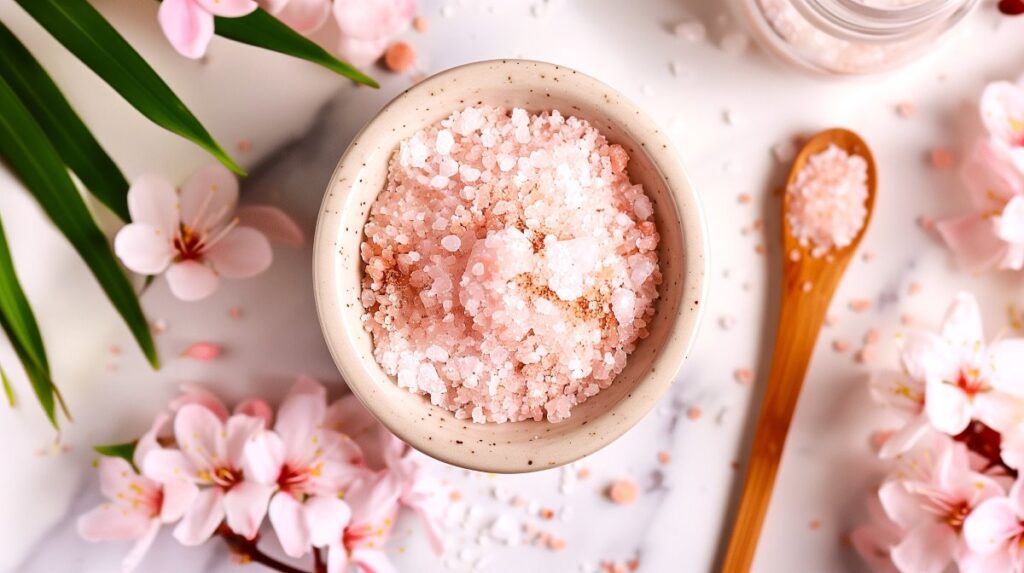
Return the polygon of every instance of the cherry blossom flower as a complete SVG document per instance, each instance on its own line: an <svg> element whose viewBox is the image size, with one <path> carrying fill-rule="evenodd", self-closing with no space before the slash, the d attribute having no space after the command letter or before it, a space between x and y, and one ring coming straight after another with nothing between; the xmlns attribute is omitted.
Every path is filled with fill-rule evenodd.
<svg viewBox="0 0 1024 573"><path fill-rule="evenodd" d="M879 498L886 515L902 533L900 541L892 546L890 553L891 560L898 570L905 573L943 573L953 560L961 563L970 562L974 559L961 534L967 516L983 502L1003 495L1003 489L995 480L972 470L969 464L967 447L942 436L936 438L935 447L929 449L899 472L879 489Z"/></svg>
<svg viewBox="0 0 1024 573"><path fill-rule="evenodd" d="M426 532L433 549L438 552L443 551L443 541L440 529L440 521L444 500L444 489L439 482L427 472L422 455L397 438L375 419L355 396L350 394L334 402L326 413L325 426L351 438L364 453L366 466L372 470L391 472L395 477L399 491L399 502L415 512Z"/></svg>
<svg viewBox="0 0 1024 573"><path fill-rule="evenodd" d="M935 227L963 267L971 273L992 268L1019 270L1024 266L1024 223L1021 212L1024 195L1024 175L1013 166L1005 150L988 139L977 144L962 170L962 177L976 212L938 222Z"/></svg>
<svg viewBox="0 0 1024 573"><path fill-rule="evenodd" d="M171 292L182 300L193 301L207 297L215 291L221 278L247 278L262 273L271 265L272 253L268 239L261 230L241 224L235 213L238 196L238 181L232 173L219 164L213 164L194 173L177 192L167 180L146 174L134 182L128 192L128 201L132 222L119 231L114 242L115 251L127 268L140 274L153 275L165 272Z"/></svg>
<svg viewBox="0 0 1024 573"><path fill-rule="evenodd" d="M1024 389L1024 339L1005 339L985 347L980 312L976 301L970 294L960 293L948 312L941 328L941 335L924 331L916 331L907 336L902 351L905 366L909 364L925 382L924 410L932 426L939 431L954 436L964 431L973 418L998 431L1011 427L1022 420L1022 402L1006 392L1020 395Z"/></svg>
<svg viewBox="0 0 1024 573"><path fill-rule="evenodd" d="M379 59L386 49L389 41L408 27L415 14L416 0L335 0L333 4L333 12L341 33L339 53L352 64L358 66L366 66Z"/></svg>
<svg viewBox="0 0 1024 573"><path fill-rule="evenodd" d="M243 455L246 442L265 426L263 419L245 415L234 415L223 421L207 407L197 404L186 404L179 409L174 419L174 431L177 448L158 449L148 454L143 463L143 473L152 480L165 484L191 482L201 487L201 491L174 531L175 538L184 545L197 545L207 541L223 520L234 533L250 539L256 536L274 488L246 479L243 468Z"/></svg>
<svg viewBox="0 0 1024 573"><path fill-rule="evenodd" d="M100 485L102 493L109 501L80 517L77 524L79 535L88 541L125 540L135 540L135 545L122 562L122 572L127 573L135 569L149 549L162 525L172 523L180 519L193 502L198 492L193 484L185 482L161 484L138 474L135 468L125 459L105 456L99 459ZM133 462L136 467L141 466L149 453L159 448L155 437L169 418L165 415L159 415L147 433L138 440L133 456Z"/></svg>
<svg viewBox="0 0 1024 573"><path fill-rule="evenodd" d="M345 499L351 508L352 516L341 537L336 539L328 548L328 573L341 573L353 565L361 573L397 573L382 548L390 536L399 507L399 499L401 495L401 485L392 473L378 472L359 479L346 491Z"/></svg>
<svg viewBox="0 0 1024 573"><path fill-rule="evenodd" d="M1014 83L1006 81L994 82L988 85L982 95L980 105L982 120L993 142L1004 149L1017 169L1024 174L1024 77L1019 82Z"/></svg>
<svg viewBox="0 0 1024 573"><path fill-rule="evenodd" d="M326 390L318 383L309 377L301 377L280 409L273 431L266 430L256 433L245 446L245 473L256 482L277 489L269 503L270 521L286 554L298 558L308 552L311 546L326 547L340 538L351 515L349 507L337 494L361 475L370 471L360 467L362 455L353 441L322 427L326 409Z"/></svg>
<svg viewBox="0 0 1024 573"><path fill-rule="evenodd" d="M181 55L193 59L201 58L205 53L214 33L214 17L238 17L247 15L259 7L254 0L163 0L158 11L158 20L165 35L173 46Z"/></svg>
<svg viewBox="0 0 1024 573"><path fill-rule="evenodd" d="M261 6L271 14L301 34L311 34L321 28L328 18L331 10L331 0L260 0Z"/></svg>
<svg viewBox="0 0 1024 573"><path fill-rule="evenodd" d="M987 573L999 571L1012 572L1024 572L1024 479L1018 478L1011 488L1008 497L993 497L979 504L965 520L963 532L968 547L979 556L977 563L962 568L964 572L974 571Z"/></svg>

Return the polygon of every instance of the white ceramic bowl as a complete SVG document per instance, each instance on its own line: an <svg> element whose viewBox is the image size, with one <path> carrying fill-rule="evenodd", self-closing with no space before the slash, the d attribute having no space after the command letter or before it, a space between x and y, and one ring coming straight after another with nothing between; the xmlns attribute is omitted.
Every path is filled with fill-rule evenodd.
<svg viewBox="0 0 1024 573"><path fill-rule="evenodd" d="M699 202L669 138L640 109L605 84L563 66L524 60L498 60L475 63L444 71L412 87L394 99L357 135L337 165L324 197L314 240L314 285L318 310L327 346L350 389L383 424L414 448L445 462L475 470L506 473L542 470L572 462L612 442L646 415L674 381L695 337L704 301L707 268L705 226ZM555 109L591 121L611 142L621 144L631 156L627 171L632 181L643 185L655 208L654 218L661 237L659 260L663 280L648 338L640 341L624 369L610 386L573 409L569 419L559 423L531 422L477 424L456 419L451 412L432 405L427 398L400 388L374 361L371 335L362 328L360 299L362 268L360 253L364 224L378 192L384 187L389 159L402 139L464 107L480 104L524 108L532 112Z"/></svg>

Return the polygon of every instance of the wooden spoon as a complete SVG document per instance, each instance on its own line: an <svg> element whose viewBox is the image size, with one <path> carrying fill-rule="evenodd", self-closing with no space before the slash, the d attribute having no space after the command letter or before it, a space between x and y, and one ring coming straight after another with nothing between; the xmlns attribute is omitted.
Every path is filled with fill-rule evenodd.
<svg viewBox="0 0 1024 573"><path fill-rule="evenodd" d="M858 135L846 129L837 128L820 132L807 142L795 160L786 183L787 190L810 157L834 145L852 155L859 155L868 163L866 213L863 227L849 246L833 250L819 258L811 257L809 248L801 246L791 233L788 221L789 197L787 192L783 202L783 289L781 310L772 367L757 427L739 509L722 569L722 573L741 573L749 571L754 557L760 532L769 504L786 437L818 334L836 287L854 254L872 215L877 187L876 167L868 146ZM800 257L791 256L795 250Z"/></svg>

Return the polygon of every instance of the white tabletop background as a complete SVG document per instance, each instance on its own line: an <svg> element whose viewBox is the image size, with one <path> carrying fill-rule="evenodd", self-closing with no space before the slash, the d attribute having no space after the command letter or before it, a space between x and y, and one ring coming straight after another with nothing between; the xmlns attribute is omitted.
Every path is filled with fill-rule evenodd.
<svg viewBox="0 0 1024 573"><path fill-rule="evenodd" d="M1013 275L969 277L957 272L939 242L916 226L917 217L952 215L967 204L953 171L937 171L925 160L929 148L946 145L958 154L977 128L976 98L985 82L1024 74L1024 19L1001 18L988 0L950 45L895 73L841 82L807 77L752 47L740 55L722 51L717 40L738 26L717 0L423 0L420 11L432 24L426 33L407 32L426 74L480 59L522 57L552 61L591 74L627 94L671 132L703 202L710 234L711 277L705 317L695 348L673 389L644 421L617 442L580 463L592 476L562 491L562 469L521 476L478 475L437 464L437 471L464 494L453 515L452 546L444 558L430 554L412 519L401 522L390 550L401 571L589 571L601 560L638 560L644 572L711 571L722 546L772 346L779 297L778 188L784 167L772 157L771 146L826 127L842 125L860 132L875 150L881 182L874 220L862 248L876 257L853 263L832 306L841 322L822 333L797 411L754 569L761 572L855 572L864 568L842 537L865 518L863 500L885 470L871 454L870 433L894 423L870 404L865 383L869 369L895 365L890 343L874 365L863 365L830 349L837 336L857 344L868 328L878 327L888 342L905 312L934 325L952 294L964 287L979 295L992 332L1007 326L1006 305L1023 298ZM0 207L21 277L41 323L55 375L75 416L56 445L6 345L0 348L0 362L15 379L21 404L15 411L0 407L0 540L0 572L115 572L128 544L88 544L74 534L74 517L99 502L91 445L133 439L185 381L208 383L230 401L255 393L278 400L298 372L318 376L339 396L344 387L321 339L312 298L310 248L278 248L271 271L253 280L225 284L211 299L192 304L176 301L159 279L143 299L147 314L170 325L157 339L165 367L150 372L125 329L82 264L8 171L0 166ZM381 90L362 89L311 65L216 38L204 63L185 60L173 52L156 28L156 3L104 0L95 2L252 175L243 182L243 202L279 204L311 234L325 182L353 133L412 80L377 70ZM130 179L150 171L178 180L211 160L200 149L150 124L33 23L12 0L0 0L0 14L51 72L74 105ZM236 570L223 545L215 541L195 550L179 547L165 531L140 569L148 573ZM472 542L501 513L518 523L532 522L566 540L565 549ZM613 506L601 493L611 480L634 478L644 491L633 506ZM222 343L226 354L211 364L178 357L185 346L200 339ZM543 521L494 498L515 494L557 511L556 520ZM709 39L694 44L670 33L673 25L688 18L705 22ZM868 313L852 314L845 306L855 296L876 302ZM732 379L736 368L751 368L760 375L752 387ZM894 111L899 102L913 102L917 113L905 119ZM767 235L740 232L763 217ZM923 285L921 295L907 296L911 281ZM718 325L726 314L737 319L731 330ZM672 454L671 464L658 464L661 449ZM251 152L234 151L239 141L251 141ZM242 308L241 320L228 317L232 306ZM693 406L704 414L693 420L685 414ZM751 204L739 204L741 192L754 196ZM767 257L754 250L764 240Z"/></svg>

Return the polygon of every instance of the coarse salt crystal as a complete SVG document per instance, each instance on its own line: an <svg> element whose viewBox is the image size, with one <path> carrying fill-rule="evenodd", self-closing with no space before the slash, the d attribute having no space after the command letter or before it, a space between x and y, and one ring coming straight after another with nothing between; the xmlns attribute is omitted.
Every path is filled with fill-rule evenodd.
<svg viewBox="0 0 1024 573"><path fill-rule="evenodd" d="M478 422L567 419L573 407L609 386L624 366L638 339L646 336L661 277L657 259L658 233L653 222L654 206L639 185L631 184L626 173L629 155L620 145L611 144L589 123L554 112L532 115L523 111L471 106L401 142L390 167L386 186L371 208L361 252L364 264L363 325L373 335L375 359L400 387L428 396L431 402L452 411L457 419Z"/></svg>
<svg viewBox="0 0 1024 573"><path fill-rule="evenodd" d="M787 190L788 200L786 217L792 234L804 247L811 247L811 256L820 257L832 250L850 245L863 227L867 214L867 162L858 155L851 155L833 144L826 149L810 157Z"/></svg>

